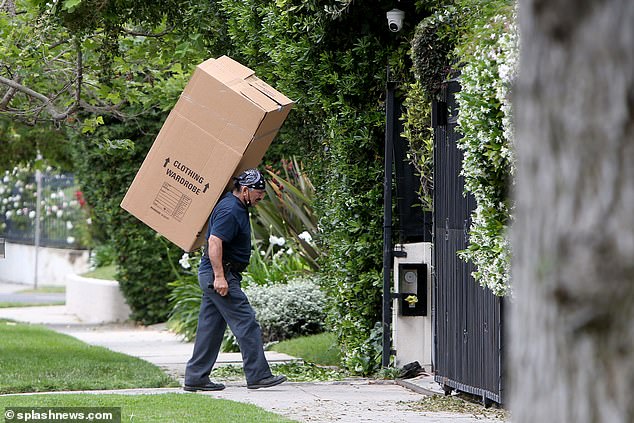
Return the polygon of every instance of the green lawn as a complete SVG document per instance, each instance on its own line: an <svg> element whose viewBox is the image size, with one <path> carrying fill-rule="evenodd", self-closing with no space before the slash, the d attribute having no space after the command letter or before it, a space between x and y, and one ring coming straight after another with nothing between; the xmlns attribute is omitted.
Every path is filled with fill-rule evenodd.
<svg viewBox="0 0 634 423"><path fill-rule="evenodd" d="M101 347L91 346L69 336L57 333L44 327L4 321L0 320L0 394L24 392L36 392L70 390L103 389L178 386L176 382L156 366L140 359L111 351Z"/></svg>
<svg viewBox="0 0 634 423"><path fill-rule="evenodd" d="M89 272L85 273L81 275L82 277L99 279L110 280L115 280L116 270L116 265L112 264L107 266L99 267Z"/></svg>
<svg viewBox="0 0 634 423"><path fill-rule="evenodd" d="M340 366L340 350L337 344L335 335L331 333L322 333L320 334L300 337L278 343L272 346L270 350L288 354L292 356L301 358L308 362L324 366Z"/></svg>
<svg viewBox="0 0 634 423"><path fill-rule="evenodd" d="M164 422L177 423L195 423L199 422L230 423L252 422L265 423L285 423L294 421L251 405L228 400L215 399L205 395L172 393L155 395L83 394L60 394L20 396L0 396L0 411L8 407L121 407L121 422L148 423Z"/></svg>
<svg viewBox="0 0 634 423"><path fill-rule="evenodd" d="M47 306L58 305L63 305L66 303L63 301L58 301L60 302L40 303L33 303L11 302L0 302L0 308L23 307Z"/></svg>
<svg viewBox="0 0 634 423"><path fill-rule="evenodd" d="M50 293L64 293L65 291L65 286L40 286L36 289L27 289L19 291L16 293L23 294L27 294Z"/></svg>

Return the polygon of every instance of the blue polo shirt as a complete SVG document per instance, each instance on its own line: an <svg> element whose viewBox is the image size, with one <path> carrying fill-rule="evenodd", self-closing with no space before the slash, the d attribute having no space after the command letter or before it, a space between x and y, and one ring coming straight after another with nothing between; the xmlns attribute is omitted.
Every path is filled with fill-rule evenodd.
<svg viewBox="0 0 634 423"><path fill-rule="evenodd" d="M208 272L213 270L209 259L208 250L208 240L211 235L218 237L223 241L223 262L226 261L244 263L248 263L251 255L251 230L248 211L246 207L233 193L229 192L222 197L217 204L211 214L206 235L206 244L204 253L200 263L199 272Z"/></svg>

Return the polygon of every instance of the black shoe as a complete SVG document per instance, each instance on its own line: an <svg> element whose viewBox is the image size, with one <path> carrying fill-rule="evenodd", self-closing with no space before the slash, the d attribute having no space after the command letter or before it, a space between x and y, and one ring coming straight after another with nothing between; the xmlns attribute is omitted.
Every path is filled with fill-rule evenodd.
<svg viewBox="0 0 634 423"><path fill-rule="evenodd" d="M193 392L198 391L219 391L225 389L225 385L220 383L208 382L207 384L203 385L184 385L183 390Z"/></svg>
<svg viewBox="0 0 634 423"><path fill-rule="evenodd" d="M252 384L247 384L247 389L255 389L272 387L281 384L287 380L286 376L282 375L276 376L270 376Z"/></svg>

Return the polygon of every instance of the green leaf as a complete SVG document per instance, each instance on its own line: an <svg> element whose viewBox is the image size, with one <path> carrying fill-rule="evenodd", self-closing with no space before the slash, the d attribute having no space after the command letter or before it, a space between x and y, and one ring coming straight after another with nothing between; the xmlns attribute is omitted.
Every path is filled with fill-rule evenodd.
<svg viewBox="0 0 634 423"><path fill-rule="evenodd" d="M62 9L71 12L82 3L82 0L64 0Z"/></svg>

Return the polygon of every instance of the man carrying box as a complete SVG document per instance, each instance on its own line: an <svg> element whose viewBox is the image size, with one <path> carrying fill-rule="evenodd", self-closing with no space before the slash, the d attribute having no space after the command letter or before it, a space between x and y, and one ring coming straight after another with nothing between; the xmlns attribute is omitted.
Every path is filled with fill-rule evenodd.
<svg viewBox="0 0 634 423"><path fill-rule="evenodd" d="M226 387L222 384L212 382L209 377L219 353L224 333L228 324L239 344L248 388L253 389L273 387L287 380L284 375L273 376L264 353L261 329L255 318L255 313L240 286L241 274L248 264L251 252L251 230L249 218L248 207L255 205L265 197L265 179L257 169L248 169L235 178L234 189L223 196L214 209L209 219L207 234L207 245L200 264L198 278L203 293L193 354L186 367L184 391L210 391L221 390Z"/></svg>

